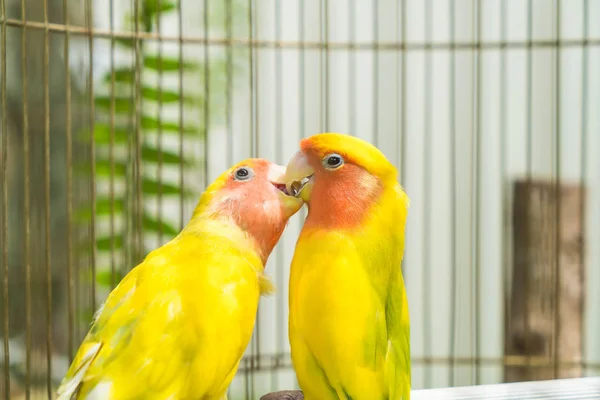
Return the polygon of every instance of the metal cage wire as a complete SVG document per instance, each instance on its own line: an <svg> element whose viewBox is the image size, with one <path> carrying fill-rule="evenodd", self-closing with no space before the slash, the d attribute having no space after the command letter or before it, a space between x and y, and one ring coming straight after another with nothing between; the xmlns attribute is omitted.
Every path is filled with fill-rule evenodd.
<svg viewBox="0 0 600 400"><path fill-rule="evenodd" d="M587 0L546 2L430 0L329 1L325 0L192 2L161 0L133 0L126 6L112 0L105 5L71 0L1 0L2 157L3 391L4 398L51 398L86 331L89 317L108 292L97 288L99 269L108 263L110 289L118 283L119 276L140 262L147 250L171 239L165 221L174 221L182 229L201 190L224 168L245 157L267 157L284 164L301 138L322 131L340 131L363 137L382 149L399 169L401 182L412 199L404 265L413 325L413 384L415 388L501 382L503 366L552 367L557 378L561 367L579 366L585 375L597 375L600 368L600 347L589 334L600 331L600 318L587 306L582 360L560 360L557 339L552 340L552 356L504 355L504 317L511 312L511 210L505 201L512 193L505 181L517 176L549 178L558 189L565 180L600 190L597 159L599 122L593 111L600 101L600 81L592 76L600 61L600 31L589 22L600 16L600 2ZM296 386L287 341L287 273L304 210L292 222L268 263L280 293L260 305L254 336L230 390L231 398L255 399L266 392ZM594 222L599 220L593 200L587 200L589 212L579 234L586 238L586 304L593 304L598 277ZM553 267L555 301L560 303L561 261L561 206L557 201ZM122 97L131 105L126 138L120 137L124 108ZM185 129L190 119L199 125L194 140ZM123 155L127 158L125 185L119 183ZM171 14L157 17L151 30L144 25L164 8ZM550 98L545 100L540 80L547 77ZM129 27L117 22L129 11L133 19ZM189 105L186 95L197 92L201 100ZM561 320L554 317L553 338L558 337ZM198 61L199 69L187 70L187 59ZM77 161L86 165L84 179L77 173ZM88 210L87 218L78 218L78 206ZM514 105L522 100L525 110L518 115ZM156 175L156 187L150 188L148 174ZM125 81L131 88L127 97L120 88ZM171 201L170 185L177 185L175 200ZM130 210L131 216L117 216L120 208ZM194 158L193 169L187 170L186 157ZM148 208L154 209L152 221L145 217ZM104 81L96 76L98 68L106 73ZM134 71L127 82L121 71ZM99 102L99 94L105 93L108 103ZM107 203L96 201L106 191ZM89 140L77 142L82 131ZM166 67L167 58L178 62ZM497 321L484 318L488 311ZM14 297L22 287L24 297ZM106 142L95 140L106 133Z"/></svg>

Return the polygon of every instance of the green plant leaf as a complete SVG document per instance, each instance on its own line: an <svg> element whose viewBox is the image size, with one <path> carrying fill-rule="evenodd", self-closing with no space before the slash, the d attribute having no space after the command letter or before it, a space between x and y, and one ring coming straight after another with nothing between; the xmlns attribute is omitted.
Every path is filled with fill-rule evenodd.
<svg viewBox="0 0 600 400"><path fill-rule="evenodd" d="M112 270L108 267L96 272L96 282L100 285L107 287L111 287L113 281ZM116 270L114 272L114 281L115 285L119 283L123 278L124 276L120 271Z"/></svg>
<svg viewBox="0 0 600 400"><path fill-rule="evenodd" d="M115 114L132 114L135 109L133 98L129 97L115 97L114 100ZM95 105L97 108L105 110L111 112L111 98L112 97L108 96L99 95L95 97Z"/></svg>
<svg viewBox="0 0 600 400"><path fill-rule="evenodd" d="M145 131L158 130L160 125L162 134L174 134L179 135L180 130L179 123L161 120L159 125L158 119L150 116L142 116L141 121L141 129ZM94 127L94 135L96 139L95 144L98 146L103 146L110 145L111 131L110 125L105 123L96 123ZM115 145L128 144L133 137L135 133L133 129L126 129L115 126L114 131L114 141ZM199 132L199 127L189 125L184 127L183 132L184 136L193 135ZM80 139L82 143L89 143L89 131L81 135L77 135Z"/></svg>
<svg viewBox="0 0 600 400"><path fill-rule="evenodd" d="M111 128L109 123L98 122L94 126L95 145L110 145ZM116 144L127 143L131 131L121 128L115 122L114 132L115 136L114 140ZM89 128L84 128L74 137L78 142L84 144L89 144L91 136Z"/></svg>
<svg viewBox="0 0 600 400"><path fill-rule="evenodd" d="M95 145L110 145L111 141L111 128L110 124L97 123L94 125L94 129ZM130 133L129 131L115 126L114 129L114 144L120 144L127 143L129 139ZM89 135L86 137L89 139Z"/></svg>
<svg viewBox="0 0 600 400"><path fill-rule="evenodd" d="M106 159L96 159L95 170L96 179L107 178L111 177L111 162ZM125 163L114 160L114 178L125 177L127 171L127 167ZM91 173L91 168L89 164L80 164L82 165L77 165L74 171L77 176L89 177Z"/></svg>
<svg viewBox="0 0 600 400"><path fill-rule="evenodd" d="M165 89L160 90L157 88L150 87L148 86L144 86L141 91L144 99L152 100L158 102L159 100L164 104L172 103L176 103L180 101L181 97L179 91L173 91ZM197 100L190 96L184 96L183 99L184 103L191 104L195 103Z"/></svg>
<svg viewBox="0 0 600 400"><path fill-rule="evenodd" d="M96 247L98 251L111 251L111 240L111 236L105 236L96 238ZM123 248L123 235L116 235L112 237L114 241L114 246L115 250Z"/></svg>
<svg viewBox="0 0 600 400"><path fill-rule="evenodd" d="M144 16L150 17L156 14L163 14L176 9L176 4L170 1L166 0L144 0Z"/></svg>
<svg viewBox="0 0 600 400"><path fill-rule="evenodd" d="M96 176L107 177L111 177L111 163L109 160L97 159L96 162ZM127 166L125 163L114 161L114 177L122 177L126 175L127 171Z"/></svg>
<svg viewBox="0 0 600 400"><path fill-rule="evenodd" d="M135 45L135 39L133 38L117 38L119 39L115 39L115 42L121 45L130 49L133 49Z"/></svg>
<svg viewBox="0 0 600 400"><path fill-rule="evenodd" d="M152 70L159 71L167 72L178 71L182 69L186 72L196 71L199 69L199 65L197 63L189 62L182 62L176 58L173 58L164 56L160 60L158 56L146 56L144 59L144 67Z"/></svg>
<svg viewBox="0 0 600 400"><path fill-rule="evenodd" d="M145 231L157 232L161 231L165 236L169 236L174 237L180 232L163 220L159 221L151 216L147 213L144 213L143 218L143 227Z"/></svg>
<svg viewBox="0 0 600 400"><path fill-rule="evenodd" d="M142 190L145 195L157 195L159 192L159 182L153 179L145 178L142 183ZM172 184L166 183L163 182L160 186L160 191L163 196L174 195L181 195L181 188ZM189 193L188 191L185 191L185 195Z"/></svg>
<svg viewBox="0 0 600 400"><path fill-rule="evenodd" d="M162 163L168 165L178 165L182 164L187 165L191 164L186 160L182 160L178 154L164 150L164 148L160 153L157 148L144 145L142 148L142 159L147 162L159 163L159 154L162 154Z"/></svg>
<svg viewBox="0 0 600 400"><path fill-rule="evenodd" d="M100 236L96 237L96 251L111 251L111 236L105 235L107 236ZM123 240L123 236L120 234L115 234L113 237L115 251L121 249L122 249L124 241ZM91 249L89 241L85 241L80 243L77 247L81 252L89 253Z"/></svg>
<svg viewBox="0 0 600 400"><path fill-rule="evenodd" d="M119 199L115 197L112 202L109 197L103 198L105 197L98 198L96 202L96 215L107 215L112 213L114 208L114 213L121 213L124 209L124 205L125 203L123 199Z"/></svg>
<svg viewBox="0 0 600 400"><path fill-rule="evenodd" d="M115 78L115 82L120 83L135 83L135 73L133 68L129 67L121 67L115 69L114 72ZM108 71L104 76L104 83L110 84L112 80L112 71Z"/></svg>
<svg viewBox="0 0 600 400"><path fill-rule="evenodd" d="M142 129L147 130L158 130L160 126L162 133L180 133L180 127L178 123L170 122L161 120L159 125L158 119L144 115L142 118ZM183 130L183 134L195 134L200 130L196 127L186 126Z"/></svg>
<svg viewBox="0 0 600 400"><path fill-rule="evenodd" d="M103 216L110 215L113 211L111 205L110 197L98 197L96 200L96 216ZM82 221L89 221L91 218L91 207L82 208L76 211L76 218ZM115 196L114 203L114 215L118 217L123 211L124 207L124 199L118 199L116 194Z"/></svg>

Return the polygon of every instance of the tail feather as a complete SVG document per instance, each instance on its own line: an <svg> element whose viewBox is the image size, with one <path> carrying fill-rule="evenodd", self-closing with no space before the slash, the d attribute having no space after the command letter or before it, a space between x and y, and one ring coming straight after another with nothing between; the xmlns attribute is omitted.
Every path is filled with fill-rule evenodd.
<svg viewBox="0 0 600 400"><path fill-rule="evenodd" d="M96 357L102 347L102 343L89 343L87 347L88 347L77 364L74 363L72 367L74 371L69 371L57 391L58 400L69 400L76 399L80 389L83 383L83 379L89 367Z"/></svg>

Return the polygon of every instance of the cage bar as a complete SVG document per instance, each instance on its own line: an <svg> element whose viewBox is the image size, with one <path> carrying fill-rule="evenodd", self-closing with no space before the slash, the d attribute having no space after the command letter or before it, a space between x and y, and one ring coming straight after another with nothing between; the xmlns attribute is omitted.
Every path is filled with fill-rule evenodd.
<svg viewBox="0 0 600 400"><path fill-rule="evenodd" d="M50 200L51 193L50 178L50 111L49 88L49 59L50 55L49 46L49 32L45 28L43 41L44 47L43 65L44 107L44 168L45 172L44 181L44 188L45 240L46 297L46 359L47 365L46 374L47 398L51 398L53 394L52 381L52 357L53 353L52 328L52 281L51 258L51 224L50 215L51 211ZM44 23L48 24L48 7L47 0L43 0L43 5Z"/></svg>
<svg viewBox="0 0 600 400"><path fill-rule="evenodd" d="M0 0L1 16L2 20L1 29L0 59L2 72L1 83L1 107L2 115L1 119L2 149L0 163L2 171L2 235L2 292L4 300L3 309L3 385L5 398L10 398L10 372L8 367L10 364L9 341L9 282L8 239L8 186L6 183L8 179L8 155L7 112L7 69L7 54L6 50L7 46L6 33L6 0Z"/></svg>
<svg viewBox="0 0 600 400"><path fill-rule="evenodd" d="M29 130L28 93L29 90L26 53L27 47L27 27L23 27L21 34L21 52L22 86L23 128L23 158L24 184L24 253L25 263L24 267L25 283L25 307L26 321L25 344L26 348L25 361L26 366L25 377L25 394L26 400L29 400L31 393L31 348L32 344L31 325L31 272L30 239L30 157ZM21 0L21 11L23 20L26 20L26 7L25 0Z"/></svg>

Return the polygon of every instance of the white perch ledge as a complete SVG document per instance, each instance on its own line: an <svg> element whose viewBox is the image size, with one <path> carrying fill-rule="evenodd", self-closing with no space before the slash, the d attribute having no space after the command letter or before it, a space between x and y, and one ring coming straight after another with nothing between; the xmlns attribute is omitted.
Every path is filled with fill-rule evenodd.
<svg viewBox="0 0 600 400"><path fill-rule="evenodd" d="M417 390L413 390L411 394L411 400L470 400L481 399L532 400L559 399L563 400L600 399L600 377L589 377L587 378L564 379L537 381L471 386Z"/></svg>
<svg viewBox="0 0 600 400"><path fill-rule="evenodd" d="M565 379L484 385L457 387L416 390L411 391L411 400L482 400L486 399L497 400L586 400L600 400L600 377L590 377L586 378ZM271 393L262 397L261 400L303 400L300 390Z"/></svg>

